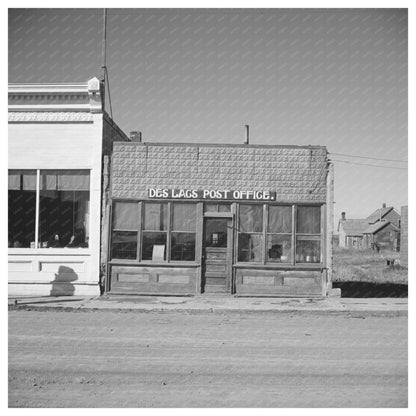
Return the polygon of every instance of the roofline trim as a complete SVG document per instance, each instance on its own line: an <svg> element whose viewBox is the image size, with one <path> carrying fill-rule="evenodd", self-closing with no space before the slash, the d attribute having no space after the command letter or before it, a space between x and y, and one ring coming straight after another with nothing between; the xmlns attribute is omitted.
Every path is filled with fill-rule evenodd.
<svg viewBox="0 0 416 416"><path fill-rule="evenodd" d="M196 142L198 143L190 142L157 142L153 143L145 142L118 142L125 145L125 144L141 146L170 146L187 147L191 146L200 147L231 147L254 148L277 148L310 149L322 149L327 150L326 146L312 145L276 145L254 144L249 144L249 145L241 143L242 144L236 143L237 144L229 143L206 143Z"/></svg>

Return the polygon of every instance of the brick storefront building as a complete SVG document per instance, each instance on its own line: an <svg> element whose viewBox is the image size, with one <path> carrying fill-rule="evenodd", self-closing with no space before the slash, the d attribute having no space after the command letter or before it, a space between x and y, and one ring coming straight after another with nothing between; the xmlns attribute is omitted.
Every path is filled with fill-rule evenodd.
<svg viewBox="0 0 416 416"><path fill-rule="evenodd" d="M114 143L106 214L108 231L103 233L104 258L106 273L105 290L110 293L173 294L188 295L213 292L241 295L305 296L326 295L331 286L332 257L333 191L333 169L328 160L326 148L318 146L288 146L177 144L122 142Z"/></svg>

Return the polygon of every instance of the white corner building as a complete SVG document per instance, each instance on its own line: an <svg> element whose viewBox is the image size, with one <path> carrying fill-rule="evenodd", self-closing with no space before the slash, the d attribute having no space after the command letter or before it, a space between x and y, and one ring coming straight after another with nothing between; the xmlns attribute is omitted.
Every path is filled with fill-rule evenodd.
<svg viewBox="0 0 416 416"><path fill-rule="evenodd" d="M8 95L8 285L9 296L23 296L100 295L100 270L104 263L100 259L102 212L101 208L108 176L107 156L111 153L113 141L128 141L127 137L104 111L104 84L96 77L86 82L51 84L9 84Z"/></svg>

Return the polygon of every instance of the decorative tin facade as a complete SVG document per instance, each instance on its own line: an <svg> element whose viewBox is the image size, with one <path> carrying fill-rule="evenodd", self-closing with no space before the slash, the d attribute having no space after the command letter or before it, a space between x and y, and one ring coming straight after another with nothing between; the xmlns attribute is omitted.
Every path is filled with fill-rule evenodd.
<svg viewBox="0 0 416 416"><path fill-rule="evenodd" d="M332 168L328 161L326 148L318 146L286 146L137 143L115 143L111 166L111 201L112 211L109 238L109 264L106 290L111 293L166 294L192 294L218 292L240 295L283 296L324 296L330 287L332 226Z"/></svg>

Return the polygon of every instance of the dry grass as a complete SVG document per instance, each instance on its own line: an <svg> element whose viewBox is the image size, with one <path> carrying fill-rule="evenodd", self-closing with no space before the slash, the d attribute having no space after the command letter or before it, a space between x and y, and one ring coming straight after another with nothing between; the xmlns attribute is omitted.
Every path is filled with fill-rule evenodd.
<svg viewBox="0 0 416 416"><path fill-rule="evenodd" d="M400 253L385 251L376 252L371 250L363 250L347 249L335 247L333 252L334 266L333 282L360 282L394 284L408 284L408 270L399 265L387 266L386 259L400 259Z"/></svg>

